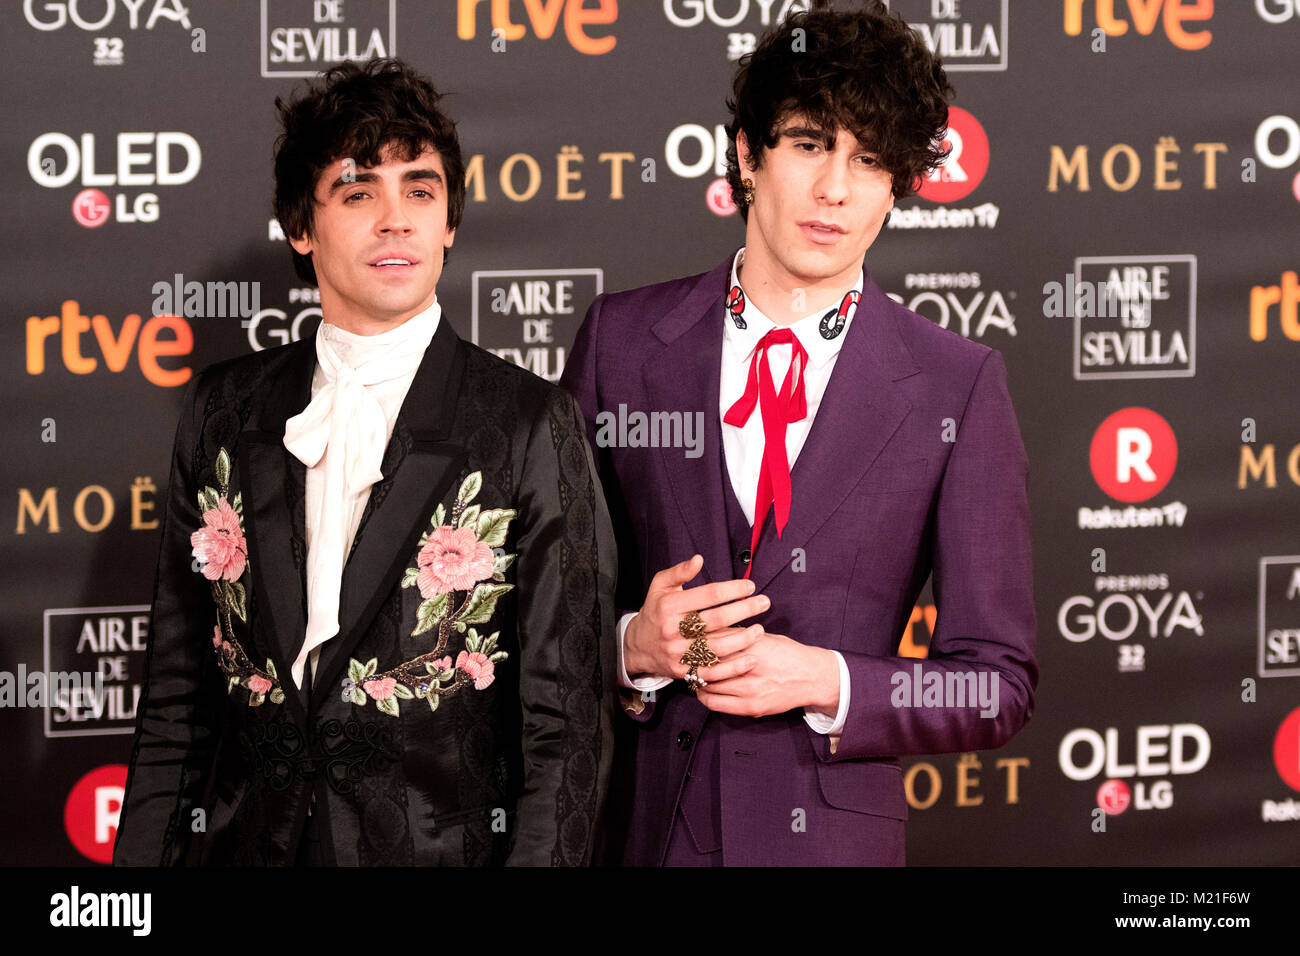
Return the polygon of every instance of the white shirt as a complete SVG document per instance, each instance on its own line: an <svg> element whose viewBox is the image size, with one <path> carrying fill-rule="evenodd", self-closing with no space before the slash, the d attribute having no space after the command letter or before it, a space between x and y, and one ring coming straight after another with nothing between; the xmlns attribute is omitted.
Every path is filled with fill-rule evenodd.
<svg viewBox="0 0 1300 956"><path fill-rule="evenodd" d="M792 469L806 440L856 310L851 310L839 334L828 340L821 335L819 326L828 309L821 308L788 326L809 356L804 378L807 416L786 426L787 461ZM743 314L746 328L741 330L723 307L723 341L719 395L719 420L744 393L755 348L762 337L778 326L760 312L747 295ZM756 405L746 424L740 428L722 421L721 427L726 466L733 490L751 528L765 442L760 405ZM847 715L850 690L850 676L845 659L835 650L840 672L839 704L835 717L805 711L805 720L814 731L830 735L841 734ZM624 663L624 635L634 613L625 614L618 624L619 679L623 687L647 693L668 686L672 679L648 677L631 680ZM779 390L791 363L792 346L784 344L768 347L767 356L774 383ZM746 249L741 248L733 261L729 288L740 285L738 277ZM861 293L863 282L861 273L853 289Z"/></svg>
<svg viewBox="0 0 1300 956"><path fill-rule="evenodd" d="M355 367L382 356L388 351L401 352L417 347L423 353L437 328L442 313L436 298L430 307L393 329L374 335L359 335L324 322L318 327L317 335L325 336L347 365ZM321 522L324 508L341 510L346 535L342 561L346 562L370 493L370 486L346 501L324 502L323 497L326 462L331 452L328 448L319 462L306 469L305 490L305 527L308 562L310 566L315 533ZM418 368L418 364L408 373L365 388L377 400L383 412L386 426L383 448L390 442L397 416ZM326 374L318 362L313 375L311 394L313 400L326 384ZM313 679L316 673L320 650L318 645L309 653ZM309 587L307 614L321 613Z"/></svg>

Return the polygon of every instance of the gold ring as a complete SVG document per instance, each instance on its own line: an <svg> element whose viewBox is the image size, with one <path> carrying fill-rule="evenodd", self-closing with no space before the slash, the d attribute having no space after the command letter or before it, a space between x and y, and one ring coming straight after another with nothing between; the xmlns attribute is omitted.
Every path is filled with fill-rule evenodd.
<svg viewBox="0 0 1300 956"><path fill-rule="evenodd" d="M697 695L701 688L707 686L707 682L697 676L697 666L692 666L688 672L684 679Z"/></svg>
<svg viewBox="0 0 1300 956"><path fill-rule="evenodd" d="M685 614L679 624L679 634L688 641L694 641L706 635L706 628L698 611L692 610Z"/></svg>

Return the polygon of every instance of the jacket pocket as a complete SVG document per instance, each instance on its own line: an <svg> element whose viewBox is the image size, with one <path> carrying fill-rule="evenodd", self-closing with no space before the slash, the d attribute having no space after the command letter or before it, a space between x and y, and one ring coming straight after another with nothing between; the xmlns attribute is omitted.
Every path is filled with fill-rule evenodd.
<svg viewBox="0 0 1300 956"><path fill-rule="evenodd" d="M820 792L827 803L836 808L906 820L908 809L903 788L901 767L898 763L866 760L854 760L838 762L817 762L816 767Z"/></svg>

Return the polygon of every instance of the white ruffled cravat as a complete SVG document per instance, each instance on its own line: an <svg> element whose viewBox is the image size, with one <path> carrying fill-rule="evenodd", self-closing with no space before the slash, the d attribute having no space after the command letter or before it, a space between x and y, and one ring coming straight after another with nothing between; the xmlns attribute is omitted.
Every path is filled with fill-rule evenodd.
<svg viewBox="0 0 1300 956"><path fill-rule="evenodd" d="M383 477L380 467L391 428L388 414L370 388L404 378L403 399L441 318L437 300L429 308L388 332L365 337L322 322L316 334L317 357L324 384L301 413L287 419L283 445L308 468L323 468L322 490L313 514L306 516L312 530L306 573L308 610L305 638L290 671L295 686L302 687L306 663L313 650L338 634L341 580L349 541L372 485Z"/></svg>

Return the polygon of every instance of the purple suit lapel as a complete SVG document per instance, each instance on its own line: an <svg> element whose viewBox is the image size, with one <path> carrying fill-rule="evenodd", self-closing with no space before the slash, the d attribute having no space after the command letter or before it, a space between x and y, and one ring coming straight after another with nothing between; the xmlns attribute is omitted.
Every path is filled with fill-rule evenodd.
<svg viewBox="0 0 1300 956"><path fill-rule="evenodd" d="M730 258L702 277L679 304L655 323L651 330L666 346L646 359L641 372L652 411L703 412L704 434L701 456L689 459L681 448L661 448L657 451L686 526L698 552L704 557L702 576L709 582L728 580L731 576L730 550L724 515L721 455L722 444L718 407L724 299L731 262Z"/></svg>

